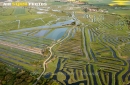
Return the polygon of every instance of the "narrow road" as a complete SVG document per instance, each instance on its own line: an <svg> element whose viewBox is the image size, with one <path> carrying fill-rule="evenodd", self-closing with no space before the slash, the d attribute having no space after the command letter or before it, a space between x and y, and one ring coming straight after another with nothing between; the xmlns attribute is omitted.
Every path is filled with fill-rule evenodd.
<svg viewBox="0 0 130 85"><path fill-rule="evenodd" d="M126 46L124 45L128 43L123 43L120 45L118 45L118 49L121 49L121 47Z"/></svg>
<svg viewBox="0 0 130 85"><path fill-rule="evenodd" d="M38 80L40 80L41 76L45 73L46 69L46 65L47 61L51 58L52 54L52 48L56 45L62 42L69 37L70 34L72 29L70 30L69 30L68 34L65 38L61 40L60 39L56 42L58 43L53 44L50 48L49 46L50 56L43 62L43 66L44 70L43 71L37 79L37 81L32 85L36 85ZM74 30L74 27L73 28Z"/></svg>

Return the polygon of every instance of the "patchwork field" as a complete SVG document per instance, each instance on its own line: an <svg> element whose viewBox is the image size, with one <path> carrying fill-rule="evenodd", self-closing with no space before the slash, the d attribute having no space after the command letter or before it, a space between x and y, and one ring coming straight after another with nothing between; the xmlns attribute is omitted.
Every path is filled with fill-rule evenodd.
<svg viewBox="0 0 130 85"><path fill-rule="evenodd" d="M58 48L55 54L56 55L61 55L55 60L51 60L53 61L49 63L47 68L48 68L47 72L51 72L55 74L51 76L51 77L64 85L81 85L79 84L88 85L122 85L124 84L129 85L129 61L128 63L129 57L129 29L124 17L122 17L110 14L97 13L87 12L89 13L81 14L76 14L76 16L84 24L77 29L71 29L71 33L69 34L69 38L68 38L63 42L56 46L55 48ZM51 67L53 70L48 71ZM81 51L82 52L84 53L82 55ZM54 71L54 67L56 68ZM78 49L80 50L75 50Z"/></svg>
<svg viewBox="0 0 130 85"><path fill-rule="evenodd" d="M57 19L54 17L50 15L52 14L46 14L42 15L36 14L37 10L36 9L31 12L33 14L28 13L30 12L29 10L31 9L27 8L1 8L1 12L2 10L0 17L0 32L13 30L25 28L35 27L44 25L48 23L49 21ZM6 28L8 29L5 29Z"/></svg>
<svg viewBox="0 0 130 85"><path fill-rule="evenodd" d="M84 6L81 6L68 3L66 6L64 2L54 2L52 3L48 3L50 6L41 8L33 7L35 8L21 7L16 8L14 7L10 8L6 7L0 8L0 62L4 63L12 72L16 73L16 70L21 70L24 74L23 70L30 72L30 75L38 77L32 82L27 83L26 81L20 77L16 79L16 84L20 84L19 81L25 81L22 85L83 85L130 85L130 62L129 58L130 52L129 54L130 48L130 31L128 22L130 17L123 15L118 15L119 12L114 11L117 14L112 13L90 12L84 12L83 9ZM6 85L7 82L3 81L7 78L5 77L2 81L2 83L0 78L0 84L3 83L2 85ZM48 79L53 79L50 84ZM107 3L110 1L105 1L101 3ZM43 12L43 14L38 14L39 12ZM91 3L96 0L92 0ZM88 7L94 7L89 5Z"/></svg>
<svg viewBox="0 0 130 85"><path fill-rule="evenodd" d="M61 43L59 47L58 46L58 51L63 54L70 54L79 56L83 56L82 46L81 41L82 43L81 39L82 41L81 29L75 29L73 30L72 31L72 32L70 36L70 39L66 40L65 42Z"/></svg>
<svg viewBox="0 0 130 85"><path fill-rule="evenodd" d="M15 15L20 14L25 14L25 8L16 8L14 12Z"/></svg>

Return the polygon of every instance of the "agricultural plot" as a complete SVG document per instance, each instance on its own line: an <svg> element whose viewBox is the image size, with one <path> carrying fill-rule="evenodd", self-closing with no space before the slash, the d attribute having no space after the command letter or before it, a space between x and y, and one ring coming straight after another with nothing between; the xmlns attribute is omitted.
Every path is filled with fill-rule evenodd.
<svg viewBox="0 0 130 85"><path fill-rule="evenodd" d="M114 82L116 81L115 79L111 79L113 75L115 75L115 76L113 77L117 79L118 77L115 73L121 72L124 68L125 66L126 68L125 62L118 58L115 52L112 48L107 46L107 45L103 43L103 40L102 42L99 36L96 41L95 39L96 42L92 41L91 40L90 48L91 46L91 51L89 51L93 53L92 57L93 56L94 56L93 59L94 57L94 62L95 62L98 75L100 83L103 84L109 85L110 84L116 83L116 85L120 84L118 82Z"/></svg>
<svg viewBox="0 0 130 85"><path fill-rule="evenodd" d="M47 39L56 40L60 39L64 34L66 32L67 28L59 28L54 30L46 36Z"/></svg>
<svg viewBox="0 0 130 85"><path fill-rule="evenodd" d="M27 8L12 8L6 7L8 8L4 8L0 9L2 12L0 12L1 13L0 16L0 32L6 31L15 30L26 28L36 27L38 26L42 26L48 23L49 21L54 20L57 18L53 16L52 17L50 13L44 14L45 15L41 15L34 13L31 14L27 11L31 9ZM34 9L31 10L35 10L36 13L36 10ZM5 28L7 29L4 29Z"/></svg>
<svg viewBox="0 0 130 85"><path fill-rule="evenodd" d="M120 45L120 49L121 55L125 58L129 58L130 52L130 44L128 43L126 44L125 44L121 46Z"/></svg>
<svg viewBox="0 0 130 85"><path fill-rule="evenodd" d="M37 69L37 73L41 72L41 67L42 69L40 62L43 62L40 60L45 58L44 57L40 55L31 53L24 51L13 48L8 47L6 46L0 45L0 52L1 56L0 57L0 61L10 66L14 69L23 69L23 68L28 70L29 71L35 72Z"/></svg>
<svg viewBox="0 0 130 85"><path fill-rule="evenodd" d="M125 36L114 36L108 35L107 37L107 35L103 37L103 40L115 46L118 46L122 44L122 43L126 43L130 41L130 38Z"/></svg>
<svg viewBox="0 0 130 85"><path fill-rule="evenodd" d="M41 37L45 35L47 33L48 33L49 30L42 30L40 31L33 36L36 36ZM27 32L27 34L28 34L28 33Z"/></svg>
<svg viewBox="0 0 130 85"><path fill-rule="evenodd" d="M99 72L98 76L100 80L99 80L101 84L109 85L113 84L114 85L120 85L121 82L123 85L122 77L121 79L117 73L121 73L122 72L122 74L119 75L122 76L123 76L123 72L125 73L128 69L127 67L128 65L125 60L120 59L123 58L121 51L120 52L121 55L119 59L119 56L117 52L123 48L124 45L125 47L125 43L127 43L129 42L129 38L126 32L126 30L128 30L127 24L124 22L122 18L115 17L114 15L104 15L104 20L97 22L91 22L95 24L92 26L88 26L88 28L90 29L86 30L86 34L88 30L88 36L85 37L88 37L90 40L90 52L93 57L96 67L98 74ZM109 22L109 18L110 19L112 20L112 22ZM110 78L115 77L112 79ZM114 16L114 21L113 19ZM115 47L114 49L112 48ZM112 23L113 21L114 23ZM117 25L118 23L118 27ZM103 22L104 21L106 22ZM114 32L116 33L113 33Z"/></svg>
<svg viewBox="0 0 130 85"><path fill-rule="evenodd" d="M71 59L60 57L58 60L56 69L54 73L58 75L54 75L53 78L54 79L61 83L62 84L66 84L66 85L70 84L74 85L77 84L81 84L81 83L85 85L105 85L103 84L109 85L114 84L119 85L118 80L117 82L118 76L117 74L116 76L116 73L121 72L124 68L125 67L124 63L120 60L113 58L102 58L98 57L96 62L93 64L88 62L84 60L78 59L74 60L76 59Z"/></svg>
<svg viewBox="0 0 130 85"><path fill-rule="evenodd" d="M82 45L82 40L81 42L82 38L81 31L80 29L78 30L74 30L76 31L72 30L74 31L75 34L72 33L70 37L71 38L67 40L60 44L60 47L59 45L58 50L60 53L69 54L80 56L83 56Z"/></svg>
<svg viewBox="0 0 130 85"><path fill-rule="evenodd" d="M8 31L15 29L13 28L18 28L18 22L17 21L11 22L4 22L4 24L2 20L1 22L3 23L0 23L0 29L1 27L0 32L6 31L3 29L5 28L10 28L5 30ZM7 24L8 24L8 25L7 26ZM14 25L13 26L13 24L14 24Z"/></svg>
<svg viewBox="0 0 130 85"><path fill-rule="evenodd" d="M46 24L44 27L44 25L46 22L47 24L49 19L54 19L54 17L53 16L46 19L46 17L44 17L45 19L44 21L42 16L42 18L34 18L34 16L37 17L41 17L41 15L37 16L38 15L33 15L30 17L26 18L26 20L24 20L25 18L25 16L19 14L23 14L25 12L21 12L17 10L14 11L17 11L15 18L20 18L23 20L19 20L15 22L11 23L11 25L15 23L14 28L19 28L15 30L12 28L13 29L8 29L8 32L4 32L0 33L0 47L1 45L0 52L1 56L0 57L0 62L2 62L8 65L12 70L17 69L24 69L29 71L34 74L39 74L42 72L43 68L43 62L50 54L49 50L48 49L46 53L46 51L47 47L51 46L52 43L53 45L53 41L56 40L61 39L61 38L66 36L66 32L68 31L68 28L58 28L63 25L69 24L73 21L67 21L61 20L65 22L59 22L61 21L60 18L55 21L56 22L58 22L58 24L51 24L54 22L53 21L49 21L50 22L52 22L46 26ZM31 28L20 29L23 24L26 27L24 23L29 24L29 23L33 23L39 25L36 27L35 28L33 24ZM53 29L49 29L50 27L50 25L54 26L50 28L52 28ZM11 21L7 22L10 23ZM22 9L21 9L22 11L24 10ZM5 24L4 24L5 26L7 25ZM22 17L17 17L20 16Z"/></svg>
<svg viewBox="0 0 130 85"><path fill-rule="evenodd" d="M58 61L57 67L54 73L58 75L54 75L53 78L54 79L55 79L61 83L64 84L68 85L69 84L78 84L82 83L86 84L84 85L89 84L88 76L88 72L87 71L88 65L85 64L88 62L70 60L65 58L59 58ZM62 76L62 78L58 78L61 76Z"/></svg>
<svg viewBox="0 0 130 85"><path fill-rule="evenodd" d="M97 30L99 28L92 28L88 30L88 33L90 37L90 41L93 42L95 42L98 37L99 36L101 36L99 35L103 33ZM90 25L90 27L91 27L91 26Z"/></svg>
<svg viewBox="0 0 130 85"><path fill-rule="evenodd" d="M16 8L14 12L15 15L21 14L25 14L25 8Z"/></svg>
<svg viewBox="0 0 130 85"><path fill-rule="evenodd" d="M71 10L65 12L65 10L61 11L62 7L60 7L62 3L56 2L53 3L60 6L52 6L52 11L48 11L48 13L44 15L40 15L36 14L37 10L34 9L20 8L13 9L13 14L5 18L0 17L0 32L0 47L0 61L8 65L12 70L17 69L26 69L34 74L38 74L36 83L40 85L43 77L47 78L52 78L56 81L64 85L129 85L130 77L129 78L130 72L129 54L130 48L130 41L128 25L125 18L117 15L105 13L89 12L84 13L79 11L82 11L78 9L74 10L77 12L69 11ZM74 24L73 18L81 22L78 26ZM8 32L3 32L3 28L8 28L9 26ZM25 27L27 29L21 29ZM59 9L58 11L54 9ZM5 21L5 23L1 22ZM35 50L31 50L35 48ZM48 4L54 4L50 3Z"/></svg>
<svg viewBox="0 0 130 85"><path fill-rule="evenodd" d="M108 48L102 44L98 43L93 43L95 42L91 43L91 47L93 51L94 55L98 56L99 57L113 57L112 54L112 53L109 48Z"/></svg>
<svg viewBox="0 0 130 85"><path fill-rule="evenodd" d="M114 9L109 9L109 13L113 13L123 15L129 15L130 13L128 10L119 9L113 10Z"/></svg>
<svg viewBox="0 0 130 85"><path fill-rule="evenodd" d="M81 84L81 83L85 85L100 85L109 84L107 85L114 83L112 82L117 80L112 80L115 78L117 78L117 76L113 78L113 79L111 79L114 74L115 76L115 72L119 72L122 68L124 66L120 67L118 64L113 67L114 66L110 64L110 65L103 63L97 64L99 63L94 64L94 65L86 61L82 60L77 60L69 59L61 57L58 60L57 66L55 71L54 73L58 75L54 75L53 78L54 79L63 84L73 84L71 85L77 84ZM116 66L117 68L114 67ZM61 77L62 75L62 79ZM98 66L95 66L96 65Z"/></svg>
<svg viewBox="0 0 130 85"><path fill-rule="evenodd" d="M0 8L0 15L3 16L9 16L13 14L14 12L14 8Z"/></svg>
<svg viewBox="0 0 130 85"><path fill-rule="evenodd" d="M39 48L43 48L47 45L50 45L52 42L52 40L47 39L40 37L39 38L35 36L31 36L31 34L23 34L15 33L11 34L13 33L7 33L9 34L3 33L5 34L1 34L0 40L7 41L5 42L10 42L16 44L21 44L33 47Z"/></svg>
<svg viewBox="0 0 130 85"><path fill-rule="evenodd" d="M45 25L46 24L50 21L48 20L53 20L54 18L55 17L42 18L44 17L40 18L38 17L40 16L31 15L33 16L28 15L26 15L30 17L26 18L25 16L23 17L24 16L19 16L21 17L16 19L15 17L7 17L12 19L9 20L11 21L9 21L2 19L0 22L0 29L1 27L0 32L10 31L13 30L17 30L25 28L31 28ZM27 18L26 19L26 20L23 19ZM6 28L8 29L3 29Z"/></svg>
<svg viewBox="0 0 130 85"><path fill-rule="evenodd" d="M126 61L129 63L128 71L122 76L122 78L124 82L124 84L129 84L130 83L129 80L130 76L129 78L130 74L129 71L130 73L130 60Z"/></svg>

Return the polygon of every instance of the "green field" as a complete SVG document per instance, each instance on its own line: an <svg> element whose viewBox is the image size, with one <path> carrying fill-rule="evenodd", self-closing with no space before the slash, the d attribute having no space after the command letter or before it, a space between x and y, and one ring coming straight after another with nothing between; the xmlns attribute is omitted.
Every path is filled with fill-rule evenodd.
<svg viewBox="0 0 130 85"><path fill-rule="evenodd" d="M8 8L10 9L6 8L2 8L1 10L5 10L0 14L0 32L13 30L25 28L40 26L44 25L50 21L55 19L55 17L50 17L50 14L48 14L40 15L36 14L36 10L33 10L32 14L31 14L27 11L31 9L25 8Z"/></svg>
<svg viewBox="0 0 130 85"><path fill-rule="evenodd" d="M110 12L108 13L113 13L121 15L130 15L130 11L126 9L127 10L119 9L112 9L108 10Z"/></svg>
<svg viewBox="0 0 130 85"><path fill-rule="evenodd" d="M98 13L89 12L85 14L90 15L90 17L89 18L85 17L86 18L82 17L85 15L78 16L81 14L77 14L77 18L80 19L85 25L80 26L81 30L83 30L83 26L88 25L88 26L84 28L84 32L80 31L79 32L77 37L75 33L76 38L73 37L70 37L66 40L67 42L56 46L54 50L56 50L56 54L60 56L57 62L57 59L54 61L48 64L52 69L48 68L47 72L53 71L51 72L53 73L58 74L53 76L54 80L57 75L56 81L57 80L61 82L59 83L66 84L77 84L77 81L82 81L89 82L86 84L83 82L84 85L122 85L126 83L128 77L129 74L127 73L129 68L129 65L127 61L129 54L129 40L130 40L128 36L129 29L128 28L128 24L124 21L125 19L124 17L116 16L117 15ZM81 32L83 36L84 35L85 35L86 47L86 51L88 52L88 56L90 60L90 61L85 58L86 55L81 56L77 56L75 53L73 56L70 56L72 50L68 52L74 45L78 46L81 44L76 45L77 42L78 44L78 41L72 42L71 39L74 40L80 39L82 38L78 38L80 34ZM124 81L124 80L120 77L125 76L126 80ZM65 73L70 77L68 78L63 74L65 74ZM61 79L59 78L60 74L63 78ZM119 71L120 73L121 74L117 75L116 75ZM83 73L86 73L86 75L82 76ZM58 48L59 54L56 49L56 48ZM99 18L99 16L101 16L104 18ZM128 43L123 45L122 46L123 43ZM120 45L120 51L118 48ZM57 63L56 67L55 65L56 61ZM65 77L67 81L65 81L64 83ZM74 43L70 45L69 44L69 43ZM82 39L81 41L83 45L83 43ZM65 54L63 54L59 53L61 52ZM56 69L54 70L54 65ZM94 18L95 16L95 20L93 20ZM73 34L73 30L71 33ZM85 46L81 47L84 48L84 47ZM127 56L127 57L124 56L128 55ZM90 75L93 74L95 75Z"/></svg>
<svg viewBox="0 0 130 85"><path fill-rule="evenodd" d="M25 12L25 8L16 8L14 12L14 15L23 14L27 13Z"/></svg>
<svg viewBox="0 0 130 85"><path fill-rule="evenodd" d="M59 84L66 85L129 85L130 77L130 59L129 61L130 55L130 31L128 21L130 21L129 16L129 10L114 9L114 7L111 7L104 9L107 4L112 1L107 0L102 2L94 0L91 1L89 0L90 3L96 4L96 2L99 2L98 4L105 4L104 7L98 6L101 9L108 10L108 13L96 12L83 12L83 6L77 5L73 7L69 2L66 6L64 2L49 2L50 10L45 14L36 14L39 12L39 8L0 8L0 51L0 61L7 65L12 72L17 70L23 69L29 72L37 77L37 81L28 83L26 82L22 85L31 85L37 83L36 85L61 85ZM56 40L51 38L50 39L45 36L52 34L50 37L58 37L65 32L56 31L59 33L56 34L51 33L62 28L67 28L64 35L60 39ZM25 49L18 48L9 46L14 45L32 48L37 48L37 50L33 50L33 52L30 52ZM59 25L66 23L66 21L71 19L75 20L75 21L65 25L61 26ZM33 53L34 51L38 51L39 48L42 54ZM5 79L2 80L3 85L6 85ZM57 10L55 9L61 10L61 12L57 12L52 10ZM53 79L50 84L47 82L51 81L48 79ZM36 36L39 32L42 36ZM73 10L68 10L69 7L73 8ZM76 25L78 20L81 24ZM22 81L21 78L15 81ZM7 42L3 45L2 41ZM10 45L4 45L9 42ZM93 7L97 5L90 6L92 5L87 6ZM75 8L80 6L82 8Z"/></svg>

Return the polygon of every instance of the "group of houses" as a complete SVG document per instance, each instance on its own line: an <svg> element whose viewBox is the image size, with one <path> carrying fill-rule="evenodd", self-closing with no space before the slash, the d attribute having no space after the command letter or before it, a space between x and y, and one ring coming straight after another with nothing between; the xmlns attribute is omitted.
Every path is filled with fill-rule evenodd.
<svg viewBox="0 0 130 85"><path fill-rule="evenodd" d="M97 7L83 7L83 10L86 12L99 12L103 13L107 13L109 12L105 9L101 9Z"/></svg>

